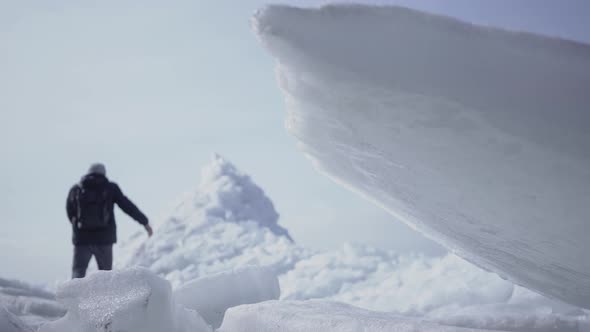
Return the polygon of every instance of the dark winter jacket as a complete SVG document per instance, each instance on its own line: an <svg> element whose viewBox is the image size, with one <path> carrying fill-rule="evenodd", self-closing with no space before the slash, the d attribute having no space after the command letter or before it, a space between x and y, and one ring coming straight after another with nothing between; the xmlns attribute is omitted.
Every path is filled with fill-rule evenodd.
<svg viewBox="0 0 590 332"><path fill-rule="evenodd" d="M117 184L109 181L105 176L98 174L89 174L82 178L80 184L73 186L68 195L66 206L67 215L70 222L72 224L73 234L72 240L74 245L104 245L113 244L117 242L116 231L116 225L114 211L114 204L117 204L125 213L138 222L143 225L148 224L148 219L138 208L135 204L124 195ZM89 230L79 229L76 225L77 208L76 199L77 194L80 189L80 185L87 187L100 187L105 186L111 191L109 197L114 198L109 202L110 220L109 225L103 229L95 230Z"/></svg>

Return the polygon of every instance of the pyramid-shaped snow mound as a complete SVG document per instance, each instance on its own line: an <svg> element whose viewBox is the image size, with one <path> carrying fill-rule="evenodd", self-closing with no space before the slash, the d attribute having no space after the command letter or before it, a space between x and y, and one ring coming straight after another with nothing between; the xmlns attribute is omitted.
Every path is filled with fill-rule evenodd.
<svg viewBox="0 0 590 332"><path fill-rule="evenodd" d="M273 203L259 186L255 184L249 176L242 173L231 163L218 155L214 155L213 160L201 171L201 182L197 190L191 193L180 202L173 214L173 218L194 223L203 223L213 220L237 223L251 221L269 229L276 235L290 237L287 230L278 225L279 216L274 207Z"/></svg>
<svg viewBox="0 0 590 332"><path fill-rule="evenodd" d="M291 267L299 250L295 249L287 230L278 225L278 215L271 200L267 197L262 189L254 183L250 177L238 171L234 165L216 154L210 163L202 170L201 181L197 189L183 196L168 218L157 224L154 236L146 241L145 236L141 231L122 244L121 260L117 264L122 267L131 266L143 266L167 278L176 286L195 278L248 265L260 265L273 267L278 271L283 271Z"/></svg>

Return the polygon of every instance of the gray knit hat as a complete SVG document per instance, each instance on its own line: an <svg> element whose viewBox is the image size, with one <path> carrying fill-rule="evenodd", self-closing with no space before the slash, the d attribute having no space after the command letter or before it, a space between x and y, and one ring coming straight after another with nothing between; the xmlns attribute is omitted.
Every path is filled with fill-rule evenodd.
<svg viewBox="0 0 590 332"><path fill-rule="evenodd" d="M106 170L105 166L101 163L95 163L91 165L88 171L88 174L95 174L106 175Z"/></svg>

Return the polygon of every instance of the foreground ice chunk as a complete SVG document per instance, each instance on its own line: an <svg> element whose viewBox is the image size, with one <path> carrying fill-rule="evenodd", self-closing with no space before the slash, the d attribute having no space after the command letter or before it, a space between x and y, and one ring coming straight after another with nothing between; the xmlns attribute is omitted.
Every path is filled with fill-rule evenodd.
<svg viewBox="0 0 590 332"><path fill-rule="evenodd" d="M395 332L449 332L453 331L462 332L475 331L479 330L451 327L425 322L417 319L405 318L396 315L369 311L336 302L318 301L271 301L260 304L240 306L228 310L223 324L218 331L223 332L248 332L252 331L261 332L306 332L311 331L332 332L380 332L384 331Z"/></svg>
<svg viewBox="0 0 590 332"><path fill-rule="evenodd" d="M370 198L402 220L450 248L466 259L526 287L576 305L590 308L590 262L587 258L590 208L590 68L590 46L569 41L479 27L455 20L398 7L382 7L336 5L314 10L272 5L254 16L254 27L262 42L279 61L279 82L285 94L289 113L287 128L300 140L303 149L323 171L338 181Z"/></svg>
<svg viewBox="0 0 590 332"><path fill-rule="evenodd" d="M67 331L86 332L111 331L138 332L210 332L210 328L197 313L178 306L173 302L170 283L145 269L137 268L113 272L97 272L83 279L73 280L64 284L58 291L57 296L59 301L67 308L68 312L65 317L55 322L45 324L41 327L40 332L63 332Z"/></svg>
<svg viewBox="0 0 590 332"><path fill-rule="evenodd" d="M177 303L187 308L196 310L209 324L216 328L220 326L227 309L239 305L256 303L271 300L277 300L280 295L279 283L275 274L269 268L247 267L232 271L201 278L188 283L177 289L174 293Z"/></svg>

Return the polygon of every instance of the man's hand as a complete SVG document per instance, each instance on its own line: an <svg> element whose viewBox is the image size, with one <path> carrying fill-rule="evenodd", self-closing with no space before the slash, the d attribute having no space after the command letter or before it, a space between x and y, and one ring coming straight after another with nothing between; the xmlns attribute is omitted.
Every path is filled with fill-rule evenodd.
<svg viewBox="0 0 590 332"><path fill-rule="evenodd" d="M145 224L147 225L144 225L144 227L147 233L148 233L148 237L151 237L153 234L153 230L149 224Z"/></svg>

